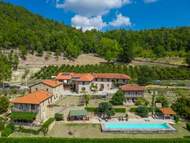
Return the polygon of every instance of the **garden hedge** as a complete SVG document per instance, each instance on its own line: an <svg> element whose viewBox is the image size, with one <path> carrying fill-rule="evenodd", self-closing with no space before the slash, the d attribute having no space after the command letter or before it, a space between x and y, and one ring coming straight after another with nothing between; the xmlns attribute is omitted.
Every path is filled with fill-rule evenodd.
<svg viewBox="0 0 190 143"><path fill-rule="evenodd" d="M126 108L121 108L123 107L120 108L117 107L113 108L114 112L119 113L125 113L126 112ZM97 112L97 107L85 107L85 110L87 110L87 112Z"/></svg>
<svg viewBox="0 0 190 143"><path fill-rule="evenodd" d="M10 118L11 116L11 120L16 121L20 120L23 121L28 121L33 122L31 121L35 120L37 113L29 112L12 112Z"/></svg>
<svg viewBox="0 0 190 143"><path fill-rule="evenodd" d="M97 107L85 107L85 110L88 112L97 112Z"/></svg>
<svg viewBox="0 0 190 143"><path fill-rule="evenodd" d="M186 138L180 139L85 139L73 138L69 139L63 138L44 138L46 137L40 138L33 138L29 137L31 138L0 138L0 143L189 143L190 141L190 139Z"/></svg>
<svg viewBox="0 0 190 143"><path fill-rule="evenodd" d="M126 108L113 108L114 112L119 113L125 113L126 112Z"/></svg>

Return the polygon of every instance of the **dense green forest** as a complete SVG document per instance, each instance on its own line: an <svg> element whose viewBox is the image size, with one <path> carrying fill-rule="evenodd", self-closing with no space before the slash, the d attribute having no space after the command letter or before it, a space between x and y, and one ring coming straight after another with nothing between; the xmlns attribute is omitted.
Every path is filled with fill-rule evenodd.
<svg viewBox="0 0 190 143"><path fill-rule="evenodd" d="M180 68L163 67L153 66L131 66L123 65L105 64L101 64L99 65L90 65L80 66L62 65L61 67L55 66L44 67L38 72L34 75L35 78L40 79L46 79L51 78L51 77L56 75L60 72L69 72L88 73L121 73L128 74L132 79L140 84L145 84L150 82L154 80L167 80L172 79L174 80L179 79L183 80L184 79L190 79L190 70L187 68L182 67Z"/></svg>
<svg viewBox="0 0 190 143"><path fill-rule="evenodd" d="M88 31L84 33L71 27L65 25L54 21L45 19L28 11L21 7L15 6L0 1L0 48L5 49L19 49L21 54L20 57L25 58L26 53L37 53L40 57L44 51L53 51L58 56L62 54L70 58L74 58L83 53L95 53L104 58L110 61L118 60L122 62L129 62L135 57L153 57L176 56L180 56L185 57L190 50L190 27L184 27L171 29L167 28L152 30L133 31L125 30L116 30L105 32L100 32L95 30L91 31Z"/></svg>

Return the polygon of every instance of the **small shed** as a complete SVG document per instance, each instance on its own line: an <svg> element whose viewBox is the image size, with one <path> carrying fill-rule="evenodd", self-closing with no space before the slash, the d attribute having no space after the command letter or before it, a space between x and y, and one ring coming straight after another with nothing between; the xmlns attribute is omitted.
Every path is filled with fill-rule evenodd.
<svg viewBox="0 0 190 143"><path fill-rule="evenodd" d="M87 115L87 111L84 109L80 109L76 110L70 110L68 118L68 120L74 121L72 120L87 120L88 119Z"/></svg>
<svg viewBox="0 0 190 143"><path fill-rule="evenodd" d="M168 108L162 108L160 109L161 113L162 114L164 119L174 119L174 117L176 114L177 113L172 110L174 109Z"/></svg>

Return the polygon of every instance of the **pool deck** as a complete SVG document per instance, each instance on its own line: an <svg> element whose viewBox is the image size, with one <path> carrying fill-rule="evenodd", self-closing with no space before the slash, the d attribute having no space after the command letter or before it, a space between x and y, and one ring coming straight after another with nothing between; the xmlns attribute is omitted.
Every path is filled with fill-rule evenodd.
<svg viewBox="0 0 190 143"><path fill-rule="evenodd" d="M176 129L166 122L158 120L151 121L147 120L130 120L128 121L124 121L116 122L110 121L112 122L102 122L101 124L101 128L103 132L117 132L132 133L168 133L175 132L176 130ZM106 123L126 123L131 124L129 123L134 124L165 124L169 127L167 128L157 128L157 129L150 128L144 129L146 128L139 129L141 128L125 128L127 129L121 128L108 128L106 127Z"/></svg>

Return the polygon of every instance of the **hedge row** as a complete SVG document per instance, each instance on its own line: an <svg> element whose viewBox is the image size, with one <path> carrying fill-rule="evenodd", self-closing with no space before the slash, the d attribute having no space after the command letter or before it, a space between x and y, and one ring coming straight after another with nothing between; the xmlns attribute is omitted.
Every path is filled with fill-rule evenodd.
<svg viewBox="0 0 190 143"><path fill-rule="evenodd" d="M29 133L36 135L40 133L41 132L43 132L44 136L48 131L48 129L50 125L55 119L53 118L49 118L47 121L42 124L41 128L37 129L39 130L31 129L27 128L27 129L23 127L19 127L18 132Z"/></svg>
<svg viewBox="0 0 190 143"><path fill-rule="evenodd" d="M113 108L114 110L114 112L119 113L125 113L126 112L126 108Z"/></svg>
<svg viewBox="0 0 190 143"><path fill-rule="evenodd" d="M88 112L97 112L97 107L85 107L85 110Z"/></svg>
<svg viewBox="0 0 190 143"><path fill-rule="evenodd" d="M27 133L36 135L40 133L40 132L39 128L38 130L27 128L25 128L21 126L18 128L18 132Z"/></svg>
<svg viewBox="0 0 190 143"><path fill-rule="evenodd" d="M119 113L125 113L126 112L126 108L113 108L114 112ZM85 107L85 109L89 112L97 112L97 107Z"/></svg>
<svg viewBox="0 0 190 143"><path fill-rule="evenodd" d="M21 121L28 121L33 122L31 121L35 120L36 116L37 113L29 112L12 112L10 118L11 116L11 120L16 121L20 120Z"/></svg>
<svg viewBox="0 0 190 143"><path fill-rule="evenodd" d="M71 139L59 138L0 138L0 143L189 143L190 141L190 139L186 138L180 139L83 139L75 138Z"/></svg>

